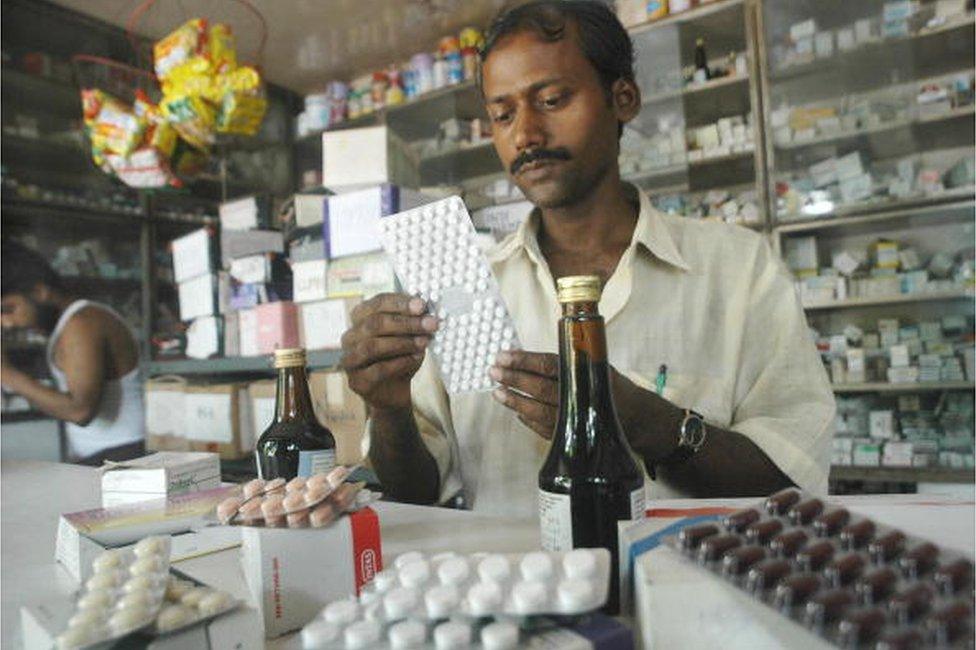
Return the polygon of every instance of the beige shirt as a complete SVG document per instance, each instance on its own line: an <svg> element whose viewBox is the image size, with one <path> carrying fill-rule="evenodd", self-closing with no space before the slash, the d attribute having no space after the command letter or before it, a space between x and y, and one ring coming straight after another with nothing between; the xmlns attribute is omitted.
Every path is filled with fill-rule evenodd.
<svg viewBox="0 0 976 650"><path fill-rule="evenodd" d="M667 382L662 396L678 406L700 412L709 423L741 433L757 444L799 487L826 494L835 403L826 374L814 346L788 272L761 235L741 227L666 215L654 209L641 191L639 217L632 240L603 291L599 309L605 319L611 365L640 386L653 391L659 366L667 364ZM442 501L463 490L468 507L479 511L527 516L537 512L537 474L550 444L518 421L514 413L496 402L489 392L448 395L431 354L411 383L415 412L424 439L439 466ZM550 270L537 244L539 216L536 210L523 225L488 254L524 350L558 353L557 325L561 315ZM648 481L649 498L682 496L665 483Z"/></svg>

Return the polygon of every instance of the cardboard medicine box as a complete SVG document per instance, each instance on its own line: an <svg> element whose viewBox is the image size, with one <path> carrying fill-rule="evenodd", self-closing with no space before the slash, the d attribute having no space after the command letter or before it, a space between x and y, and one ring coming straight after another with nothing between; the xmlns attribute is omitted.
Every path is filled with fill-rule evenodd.
<svg viewBox="0 0 976 650"><path fill-rule="evenodd" d="M111 462L103 467L101 483L103 508L122 504L161 498L216 488L220 486L220 463L217 454L206 452L189 452L166 451L123 462Z"/></svg>

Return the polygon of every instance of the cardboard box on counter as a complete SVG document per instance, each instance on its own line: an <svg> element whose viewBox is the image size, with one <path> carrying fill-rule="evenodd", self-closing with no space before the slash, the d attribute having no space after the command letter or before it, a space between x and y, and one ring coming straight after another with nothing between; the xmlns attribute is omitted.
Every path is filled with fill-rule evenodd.
<svg viewBox="0 0 976 650"><path fill-rule="evenodd" d="M124 462L107 462L100 470L102 474L101 486L103 507L107 508L124 504L161 498L216 488L220 485L220 464L217 454L206 452L170 452L161 452Z"/></svg>
<svg viewBox="0 0 976 650"><path fill-rule="evenodd" d="M226 354L223 348L224 338L224 316L202 316L193 320L188 327L186 333L186 356L193 359L205 359L222 356Z"/></svg>
<svg viewBox="0 0 976 650"><path fill-rule="evenodd" d="M271 202L268 196L250 196L219 204L219 218L222 231L244 231L265 228L271 225Z"/></svg>
<svg viewBox="0 0 976 650"><path fill-rule="evenodd" d="M173 376L167 376L146 380L144 386L146 429L146 449L152 451L189 451L189 441L185 438L184 421L185 393L186 383L184 378Z"/></svg>
<svg viewBox="0 0 976 650"><path fill-rule="evenodd" d="M418 187L420 183L419 166L414 163L408 146L386 125L366 128L327 131L322 134L322 184L331 191L344 192L384 183L393 183L408 187Z"/></svg>
<svg viewBox="0 0 976 650"><path fill-rule="evenodd" d="M331 431L336 440L337 463L350 465L362 462L362 443L367 415L364 401L349 388L347 376L343 371L314 371L309 374L309 387L315 413L319 421Z"/></svg>
<svg viewBox="0 0 976 650"><path fill-rule="evenodd" d="M358 297L353 298L343 298L310 302L299 305L300 315L300 337L301 345L309 350L328 349L340 349L342 336L351 324L351 311L363 300Z"/></svg>
<svg viewBox="0 0 976 650"><path fill-rule="evenodd" d="M379 224L382 217L398 213L431 202L431 199L418 192L386 183L377 186L328 197L325 204L325 215L322 232L329 260L379 251L383 249Z"/></svg>
<svg viewBox="0 0 976 650"><path fill-rule="evenodd" d="M185 431L191 450L213 452L228 460L238 459L248 456L253 450L255 440L249 411L250 407L245 384L228 383L224 384L196 385L187 386L185 392Z"/></svg>
<svg viewBox="0 0 976 650"><path fill-rule="evenodd" d="M328 298L339 298L360 296L366 299L380 293L397 291L396 277L392 265L385 253L380 252L329 261L327 273Z"/></svg>
<svg viewBox="0 0 976 650"><path fill-rule="evenodd" d="M333 600L358 595L361 589L383 567L379 519L375 511L369 507L339 519L333 526L321 529L285 529L241 527L242 542L241 559L245 578L254 601L263 616L266 638L274 638L298 629L313 619L326 604Z"/></svg>
<svg viewBox="0 0 976 650"><path fill-rule="evenodd" d="M213 230L205 227L173 240L171 244L173 263L174 281L178 283L203 275L212 273L219 268L216 251L216 242Z"/></svg>
<svg viewBox="0 0 976 650"><path fill-rule="evenodd" d="M221 232L221 255L225 266L229 266L232 260L243 257L265 253L285 253L283 235L280 231L272 230L252 230L246 231L226 230Z"/></svg>
<svg viewBox="0 0 976 650"><path fill-rule="evenodd" d="M270 354L279 348L293 348L299 346L298 322L297 304L289 301L280 301L259 305L253 309L257 318L257 348L259 354Z"/></svg>
<svg viewBox="0 0 976 650"><path fill-rule="evenodd" d="M293 300L298 303L319 301L327 298L327 262L323 259L298 262L292 261Z"/></svg>

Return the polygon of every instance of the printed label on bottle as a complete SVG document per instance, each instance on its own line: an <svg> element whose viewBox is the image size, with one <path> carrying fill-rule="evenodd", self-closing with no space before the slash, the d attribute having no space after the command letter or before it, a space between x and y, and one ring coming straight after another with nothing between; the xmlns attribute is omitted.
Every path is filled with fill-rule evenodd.
<svg viewBox="0 0 976 650"><path fill-rule="evenodd" d="M640 488L631 492L630 499L631 520L639 520L644 518L646 506L645 501L645 489L643 483Z"/></svg>
<svg viewBox="0 0 976 650"><path fill-rule="evenodd" d="M335 467L335 449L328 450L300 451L297 476L308 477L316 474L328 472Z"/></svg>
<svg viewBox="0 0 976 650"><path fill-rule="evenodd" d="M539 490L539 502L541 537L541 546L544 551L567 551L573 549L573 540L570 496Z"/></svg>

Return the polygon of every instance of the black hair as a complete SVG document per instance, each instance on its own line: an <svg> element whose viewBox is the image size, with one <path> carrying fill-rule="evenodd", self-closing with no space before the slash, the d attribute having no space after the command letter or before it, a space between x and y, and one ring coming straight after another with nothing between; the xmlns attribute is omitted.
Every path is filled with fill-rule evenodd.
<svg viewBox="0 0 976 650"><path fill-rule="evenodd" d="M51 289L61 291L64 287L61 277L56 273L45 258L35 251L11 239L4 238L0 244L0 295L7 295L13 293L28 295L39 285L43 285Z"/></svg>
<svg viewBox="0 0 976 650"><path fill-rule="evenodd" d="M536 0L502 12L493 21L486 33L484 44L479 54L482 64L502 37L525 30L531 30L548 43L558 41L566 37L568 24L572 22L577 26L578 42L583 53L598 73L606 95L609 102L613 84L619 79L634 81L634 48L630 36L613 11L605 2L594 0ZM480 86L481 80L479 71L478 80Z"/></svg>

